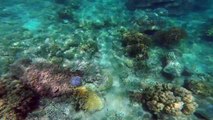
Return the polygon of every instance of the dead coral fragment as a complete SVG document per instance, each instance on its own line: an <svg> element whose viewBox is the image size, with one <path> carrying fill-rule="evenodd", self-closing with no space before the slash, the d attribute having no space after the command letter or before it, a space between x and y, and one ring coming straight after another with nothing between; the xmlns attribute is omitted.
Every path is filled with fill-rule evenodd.
<svg viewBox="0 0 213 120"><path fill-rule="evenodd" d="M197 105L194 101L194 99L191 93L191 92L184 88L180 87L176 87L170 84L157 84L157 85L150 87L146 88L142 94L143 97L142 102L146 105L148 109L154 113L158 114L159 113L164 113L172 115L179 115L183 114L187 115L191 114L196 110L197 106Z"/></svg>

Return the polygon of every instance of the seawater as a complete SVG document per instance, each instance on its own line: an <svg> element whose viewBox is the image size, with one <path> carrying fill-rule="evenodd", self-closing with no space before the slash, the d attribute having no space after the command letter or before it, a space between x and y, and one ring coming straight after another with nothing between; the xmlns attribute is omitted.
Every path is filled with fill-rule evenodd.
<svg viewBox="0 0 213 120"><path fill-rule="evenodd" d="M213 119L212 113L213 109L213 18L213 2L209 0L204 1L200 0L155 0L151 1L147 0L0 0L0 72L1 78L0 89L8 92L0 92L0 115L1 119L54 120L150 120L169 120L173 119L180 120L209 120ZM77 77L81 78L82 87L91 92L88 96L92 96L88 101L80 100L70 95L70 97L62 97L58 96L53 98L42 96L33 85L40 85L39 81L43 81L48 78L35 78L38 83L27 82L26 75L19 72L20 67L25 72L30 68L26 66L26 62L16 62L24 59L31 60L33 65L39 63L46 64L46 66L56 65L73 72L69 80L73 77ZM165 99L170 98L179 97L180 101L172 101L174 110L166 110L166 105L158 106L148 101L154 101L153 96L148 92L153 90L156 84L170 84L175 87L185 89L189 92L197 106L191 108L193 112L189 114L183 114L188 103L183 100L183 96L178 96L175 90L170 90ZM24 100L15 104L11 103L14 96L12 87L18 87L7 79L18 80L22 86L28 87L40 97L36 109L32 104L22 107ZM157 103L165 103L160 100L163 97L158 97ZM89 108L81 107L88 103ZM14 97L19 101L23 97ZM43 66L41 70L50 68ZM74 103L72 99L77 99ZM145 91L149 94L144 95ZM145 98L150 95L151 98ZM16 74L15 78L12 74ZM12 106L8 108L8 104Z"/></svg>

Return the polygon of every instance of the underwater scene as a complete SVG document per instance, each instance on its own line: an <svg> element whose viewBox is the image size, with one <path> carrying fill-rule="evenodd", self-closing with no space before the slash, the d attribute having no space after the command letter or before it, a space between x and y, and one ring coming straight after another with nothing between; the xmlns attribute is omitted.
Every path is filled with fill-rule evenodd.
<svg viewBox="0 0 213 120"><path fill-rule="evenodd" d="M0 0L0 120L213 120L213 0Z"/></svg>

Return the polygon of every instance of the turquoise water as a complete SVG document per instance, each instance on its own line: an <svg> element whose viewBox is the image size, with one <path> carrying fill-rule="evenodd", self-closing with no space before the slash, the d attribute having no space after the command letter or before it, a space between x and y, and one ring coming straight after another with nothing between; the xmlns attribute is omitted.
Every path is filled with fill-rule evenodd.
<svg viewBox="0 0 213 120"><path fill-rule="evenodd" d="M209 0L204 1L200 0L85 0L0 0L0 83L0 119L5 120L108 120L213 120L213 103L213 2Z"/></svg>

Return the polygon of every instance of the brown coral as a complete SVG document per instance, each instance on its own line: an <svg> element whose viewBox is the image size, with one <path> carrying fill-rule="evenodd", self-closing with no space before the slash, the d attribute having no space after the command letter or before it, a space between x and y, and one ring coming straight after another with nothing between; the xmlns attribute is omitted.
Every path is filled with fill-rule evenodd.
<svg viewBox="0 0 213 120"><path fill-rule="evenodd" d="M194 93L194 94L206 97L211 96L213 95L213 86L210 82L209 84L209 81L203 80L188 80L185 85L187 89L188 89Z"/></svg>
<svg viewBox="0 0 213 120"><path fill-rule="evenodd" d="M0 97L2 97L6 92L5 86L3 82L1 80L0 83Z"/></svg>
<svg viewBox="0 0 213 120"><path fill-rule="evenodd" d="M151 43L152 39L148 36L142 33L133 31L134 32L127 32L123 34L123 39L122 44L125 48L127 53L130 57L141 59L143 59L143 60L148 58L148 53L147 55L148 47Z"/></svg>
<svg viewBox="0 0 213 120"><path fill-rule="evenodd" d="M5 88L7 92L4 96L0 98L0 117L5 119L12 120L10 119L19 120L23 120L27 115L30 112L36 108L38 104L39 100L39 98L35 93L25 86L21 84L22 83L18 80L15 80L7 78L5 78L1 80L5 86Z"/></svg>
<svg viewBox="0 0 213 120"><path fill-rule="evenodd" d="M160 31L155 34L154 39L161 45L168 46L166 47L174 45L179 43L179 41L185 38L186 38L187 34L187 33L184 29L177 27L173 27L171 28L170 28L164 31Z"/></svg>
<svg viewBox="0 0 213 120"><path fill-rule="evenodd" d="M179 115L183 114L187 115L191 114L196 110L197 106L191 93L191 92L184 88L180 87L176 87L170 84L157 84L154 86L146 88L142 94L143 97L142 102L146 105L149 110L157 114L160 113L166 113L172 115Z"/></svg>

